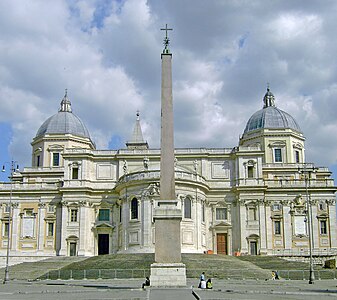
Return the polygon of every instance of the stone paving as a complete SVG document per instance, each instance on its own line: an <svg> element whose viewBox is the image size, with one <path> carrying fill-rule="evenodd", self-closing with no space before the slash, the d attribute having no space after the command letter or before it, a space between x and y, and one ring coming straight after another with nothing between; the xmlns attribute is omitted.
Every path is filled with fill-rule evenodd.
<svg viewBox="0 0 337 300"><path fill-rule="evenodd" d="M85 280L77 281L73 280L63 281L59 280L53 281L10 281L8 284L0 285L0 300L43 299L53 300L58 299L66 300L80 298L81 300L94 299L125 299L134 300L138 299L161 300L176 299L174 300L203 299L272 299L337 299L337 280L318 280L312 285L305 281L290 281L280 280L272 281L246 280L248 281L232 280L215 280L213 283L213 290L201 290L197 288L198 280L188 279L188 286L184 288L148 288L143 290L140 287L143 281L138 279L122 280Z"/></svg>

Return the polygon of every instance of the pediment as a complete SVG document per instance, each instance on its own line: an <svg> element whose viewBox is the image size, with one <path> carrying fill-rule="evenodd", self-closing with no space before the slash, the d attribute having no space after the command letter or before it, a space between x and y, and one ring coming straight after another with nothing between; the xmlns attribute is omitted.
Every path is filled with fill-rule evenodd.
<svg viewBox="0 0 337 300"><path fill-rule="evenodd" d="M211 227L212 228L214 229L219 228L231 228L232 226L231 224L225 221L220 221L222 222L217 222L216 224Z"/></svg>
<svg viewBox="0 0 337 300"><path fill-rule="evenodd" d="M97 228L109 228L114 229L112 228L116 227L106 222L100 222L98 223L97 223L92 227Z"/></svg>

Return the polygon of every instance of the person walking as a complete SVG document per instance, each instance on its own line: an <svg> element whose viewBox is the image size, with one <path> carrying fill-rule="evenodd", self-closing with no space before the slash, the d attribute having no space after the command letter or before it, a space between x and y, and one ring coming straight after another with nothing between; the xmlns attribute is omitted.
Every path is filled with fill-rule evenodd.
<svg viewBox="0 0 337 300"><path fill-rule="evenodd" d="M205 276L205 272L201 272L203 273L200 275L200 280L198 288L206 288Z"/></svg>

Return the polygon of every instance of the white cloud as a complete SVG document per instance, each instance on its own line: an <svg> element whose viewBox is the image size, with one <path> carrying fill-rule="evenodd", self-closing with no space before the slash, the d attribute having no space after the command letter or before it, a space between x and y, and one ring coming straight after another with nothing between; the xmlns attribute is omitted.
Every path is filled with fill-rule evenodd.
<svg viewBox="0 0 337 300"><path fill-rule="evenodd" d="M268 81L275 96L277 106L295 117L305 134L307 158L320 164L330 164L336 162L337 145L331 137L336 130L337 110L337 65L335 61L337 46L335 39L335 14L337 4L329 1L317 3L312 1L301 5L295 1L288 3L284 1L212 1L194 0L180 1L110 0L46 1L2 0L0 4L0 96L1 100L0 123L11 124L13 136L10 146L11 153L30 164L30 142L38 128L47 117L57 112L65 88L68 88L74 111L86 124L99 148L106 148L112 139L125 141L130 138L137 108L141 111L144 137L152 147L159 147L160 115L160 55L164 33L160 29L167 23L175 29L170 33L173 67L176 147L231 147L236 145L249 117L262 106L262 99Z"/></svg>

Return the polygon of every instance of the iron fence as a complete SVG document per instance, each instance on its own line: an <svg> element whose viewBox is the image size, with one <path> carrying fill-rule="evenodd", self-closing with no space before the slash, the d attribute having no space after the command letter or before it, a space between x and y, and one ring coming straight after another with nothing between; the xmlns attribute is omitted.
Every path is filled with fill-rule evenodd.
<svg viewBox="0 0 337 300"><path fill-rule="evenodd" d="M106 279L129 279L144 278L150 275L150 269L92 269L88 270L53 270L40 277L40 279L61 280ZM214 268L210 270L200 269L186 269L186 276L189 278L198 278L202 272L205 272L209 278L229 280L260 280L271 279L271 270L269 275L268 270L261 270L253 271L255 270L237 269L236 270L230 269L216 269ZM277 270L280 279L289 280L309 280L309 270ZM314 272L316 280L337 279L337 269L328 270L324 269L325 270L315 270Z"/></svg>

